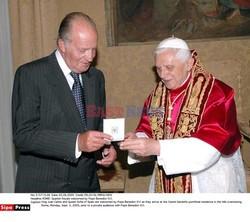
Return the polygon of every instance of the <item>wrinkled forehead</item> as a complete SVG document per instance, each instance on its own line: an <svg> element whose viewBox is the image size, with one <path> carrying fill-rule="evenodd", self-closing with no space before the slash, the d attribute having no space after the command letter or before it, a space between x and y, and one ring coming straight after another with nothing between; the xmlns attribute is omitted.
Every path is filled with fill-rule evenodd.
<svg viewBox="0 0 250 222"><path fill-rule="evenodd" d="M168 48L167 48L156 54L155 59L155 65L156 67L171 66L181 67L187 63L188 59L187 55L182 53L180 49Z"/></svg>
<svg viewBox="0 0 250 222"><path fill-rule="evenodd" d="M158 62L156 61L169 60L174 60L178 51L178 49L170 48L165 48L167 49L162 49L158 51L158 52L155 56L155 61Z"/></svg>
<svg viewBox="0 0 250 222"><path fill-rule="evenodd" d="M157 58L159 56L170 55L176 55L176 54L179 50L180 49L172 48L162 48L158 50L157 54L155 54Z"/></svg>

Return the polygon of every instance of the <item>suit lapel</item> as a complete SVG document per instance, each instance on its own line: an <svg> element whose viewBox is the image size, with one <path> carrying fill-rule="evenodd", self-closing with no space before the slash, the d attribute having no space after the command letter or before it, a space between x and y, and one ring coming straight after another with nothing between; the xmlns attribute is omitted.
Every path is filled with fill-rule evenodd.
<svg viewBox="0 0 250 222"><path fill-rule="evenodd" d="M49 82L54 90L55 93L68 121L69 125L71 126L72 130L79 132L83 132L84 130L78 110L75 103L74 98L71 91L66 79L56 59L55 54L56 53L54 53L49 56L49 63L51 68L51 72L47 73L47 77L49 80Z"/></svg>

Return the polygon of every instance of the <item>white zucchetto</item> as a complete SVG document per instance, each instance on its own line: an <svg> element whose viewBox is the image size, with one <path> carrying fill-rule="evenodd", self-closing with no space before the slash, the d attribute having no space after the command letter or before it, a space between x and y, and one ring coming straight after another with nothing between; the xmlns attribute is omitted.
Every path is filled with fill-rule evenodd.
<svg viewBox="0 0 250 222"><path fill-rule="evenodd" d="M177 38L173 36L172 37L165 39L159 43L156 49L156 51L167 48L171 48L184 49L189 50L189 48L185 41L181 39Z"/></svg>

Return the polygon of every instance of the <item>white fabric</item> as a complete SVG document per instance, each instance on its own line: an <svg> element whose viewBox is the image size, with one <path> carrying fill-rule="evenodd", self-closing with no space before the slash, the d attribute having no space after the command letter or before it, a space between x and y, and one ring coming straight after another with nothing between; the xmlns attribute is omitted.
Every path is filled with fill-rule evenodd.
<svg viewBox="0 0 250 222"><path fill-rule="evenodd" d="M78 133L75 147L75 157L78 158L80 157L82 152L80 150L79 152L78 145L78 141L79 135Z"/></svg>
<svg viewBox="0 0 250 222"><path fill-rule="evenodd" d="M74 82L74 80L72 76L70 75L71 71L67 65L63 58L58 50L57 49L55 53L56 57L56 58L61 69L62 70L67 81L71 90L72 90ZM78 141L79 133L76 140L75 151L75 157L78 158L80 157L82 152L80 150L79 152L78 145ZM82 82L81 75L80 76L80 80L82 84Z"/></svg>
<svg viewBox="0 0 250 222"><path fill-rule="evenodd" d="M157 158L159 165L163 166L164 171L168 175L183 173L187 173L198 172L206 169L216 162L217 162L220 156L220 152L216 149L210 145L196 138L179 138L181 139L164 140L160 140L160 148L161 146L160 154Z"/></svg>
<svg viewBox="0 0 250 222"><path fill-rule="evenodd" d="M167 175L182 173L191 173L192 179L192 193L204 193L208 192L215 193L225 193L232 192L230 193L246 192L246 184L245 173L240 151L240 148L231 156L222 156L220 152L212 146L196 138L180 138L182 139L164 140L160 140L160 156L157 156L158 164L162 166ZM149 188L149 192L154 192L154 174L153 172ZM143 136L141 132L139 136ZM147 137L145 133L143 137ZM130 162L134 162L131 159Z"/></svg>
<svg viewBox="0 0 250 222"><path fill-rule="evenodd" d="M175 37L171 37L169 38L168 38L160 42L159 45L158 45L156 50L168 48L173 48L189 50L189 48L185 41L181 39Z"/></svg>
<svg viewBox="0 0 250 222"><path fill-rule="evenodd" d="M200 172L192 174L192 182L196 179L198 187L194 187L194 192L199 193L242 193L248 192L246 190L246 185L245 174L243 165L239 148L231 157L227 157L221 156L219 160L213 165L209 168Z"/></svg>

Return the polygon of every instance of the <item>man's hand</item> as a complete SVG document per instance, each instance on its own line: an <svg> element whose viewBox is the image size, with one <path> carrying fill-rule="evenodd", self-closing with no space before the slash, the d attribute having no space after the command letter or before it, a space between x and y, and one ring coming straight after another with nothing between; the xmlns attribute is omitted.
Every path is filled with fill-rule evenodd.
<svg viewBox="0 0 250 222"><path fill-rule="evenodd" d="M110 135L97 131L86 131L88 132L81 133L78 138L78 147L79 151L88 152L93 152L98 150L105 145L110 145L112 138Z"/></svg>
<svg viewBox="0 0 250 222"><path fill-rule="evenodd" d="M125 137L125 141L128 140L132 139L136 139L138 137L133 133L130 132L126 134Z"/></svg>
<svg viewBox="0 0 250 222"><path fill-rule="evenodd" d="M117 157L117 153L114 147L112 146L114 145L110 145L110 147L106 148L105 147L102 153L103 159L99 160L97 160L97 164L101 165L105 167L109 167L116 159Z"/></svg>
<svg viewBox="0 0 250 222"><path fill-rule="evenodd" d="M144 157L154 155L160 155L160 146L159 141L153 139L147 138L136 138L134 139L127 139L120 143L120 149L122 150L126 150L135 154L139 156Z"/></svg>

